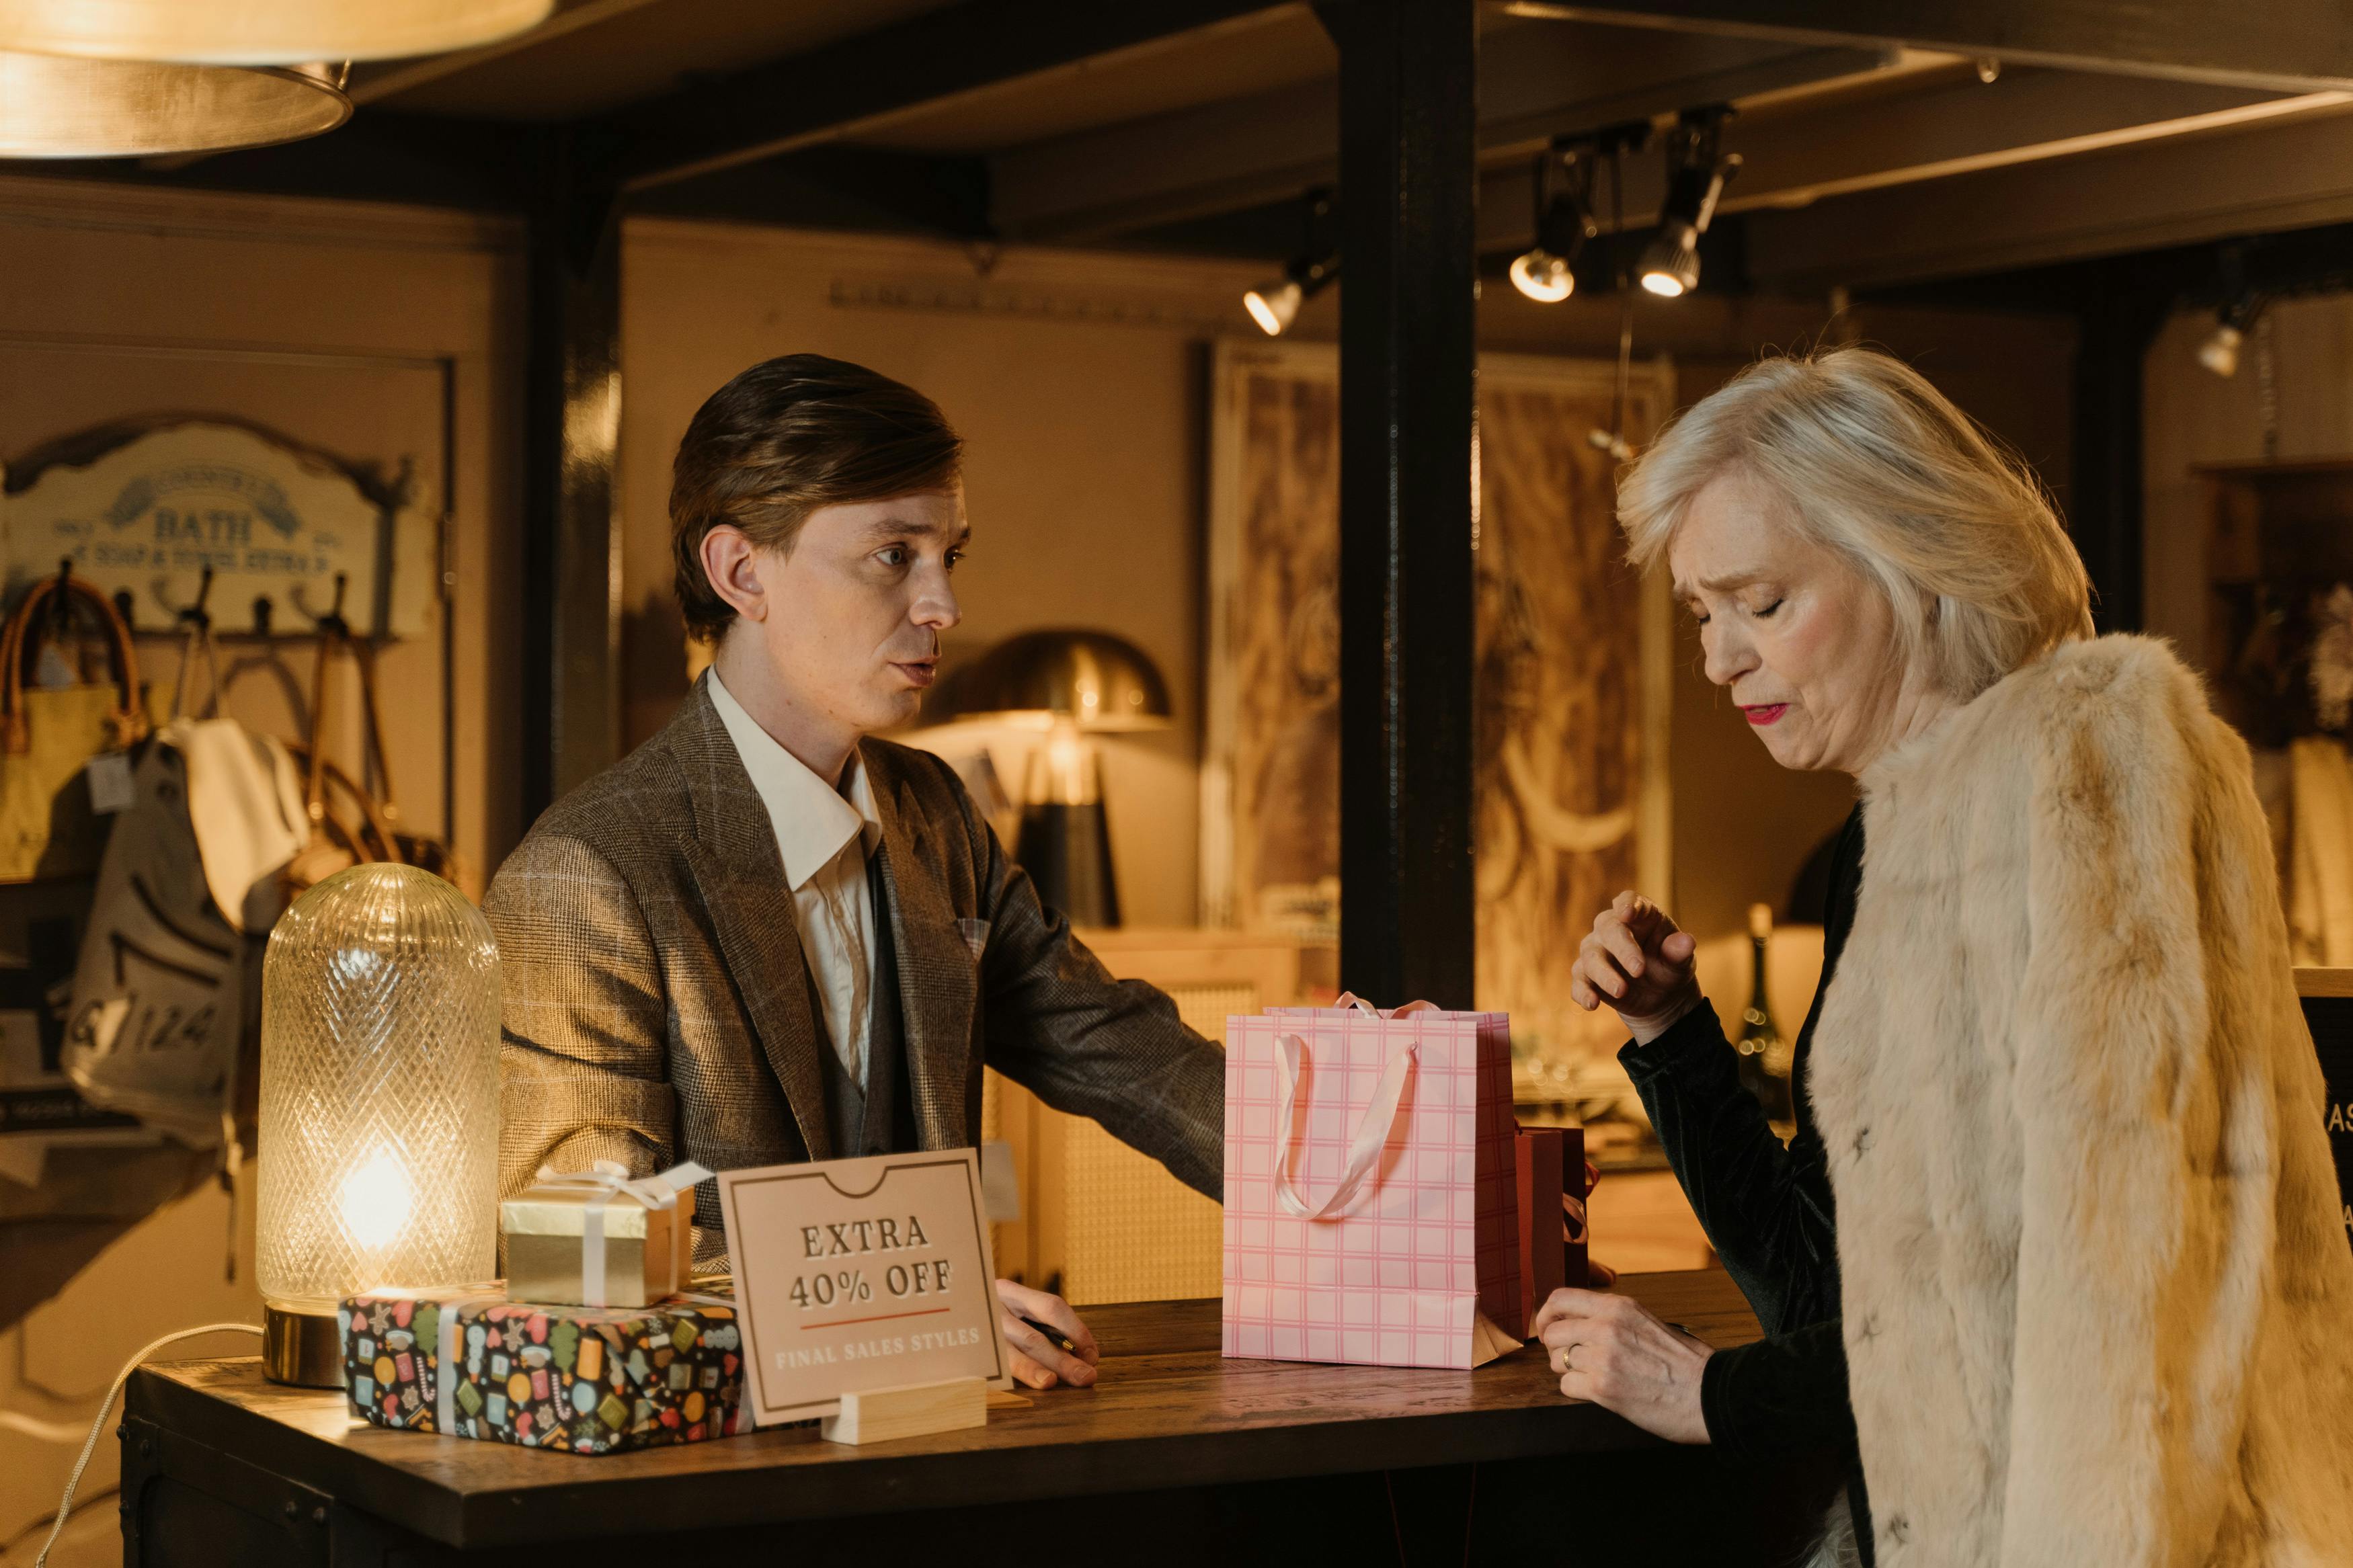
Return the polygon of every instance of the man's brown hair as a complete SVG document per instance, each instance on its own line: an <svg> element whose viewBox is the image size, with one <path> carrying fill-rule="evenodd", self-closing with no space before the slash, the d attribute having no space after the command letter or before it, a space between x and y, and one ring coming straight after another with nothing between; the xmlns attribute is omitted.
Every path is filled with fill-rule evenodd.
<svg viewBox="0 0 2353 1568"><path fill-rule="evenodd" d="M707 399L691 420L677 452L670 501L676 592L690 635L709 641L723 636L737 614L712 588L700 557L703 540L713 526L733 524L760 548L789 552L806 518L819 507L875 501L948 487L959 478L962 443L934 401L906 385L856 364L809 353L774 358L744 371Z"/></svg>

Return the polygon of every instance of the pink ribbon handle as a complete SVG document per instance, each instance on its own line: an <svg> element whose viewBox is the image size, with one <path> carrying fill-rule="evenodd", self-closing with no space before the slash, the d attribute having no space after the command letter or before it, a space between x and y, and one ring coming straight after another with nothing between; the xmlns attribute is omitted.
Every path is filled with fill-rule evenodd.
<svg viewBox="0 0 2353 1568"><path fill-rule="evenodd" d="M1354 1131L1341 1178L1334 1192L1320 1204L1311 1205L1299 1194L1291 1176L1291 1131L1299 1071L1306 1044L1296 1033L1276 1037L1276 1063L1281 1088L1278 1119L1278 1154L1274 1175L1275 1194L1286 1213L1313 1222L1338 1218L1376 1167L1400 1110L1404 1091L1418 1065L1419 1040L1407 1040L1386 1065L1373 1098Z"/></svg>
<svg viewBox="0 0 2353 1568"><path fill-rule="evenodd" d="M1425 1000L1418 1000L1405 1004L1394 1009L1378 1009L1352 992L1342 992L1335 1000L1335 1006L1341 1008L1352 1008L1366 1016L1384 1019L1408 1016L1418 1013L1440 1011L1435 1005Z"/></svg>

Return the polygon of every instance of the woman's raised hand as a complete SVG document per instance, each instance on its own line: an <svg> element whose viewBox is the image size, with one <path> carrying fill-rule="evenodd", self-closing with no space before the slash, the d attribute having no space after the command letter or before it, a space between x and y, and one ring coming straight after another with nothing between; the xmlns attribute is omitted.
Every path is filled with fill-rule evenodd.
<svg viewBox="0 0 2353 1568"><path fill-rule="evenodd" d="M1695 943L1656 903L1626 890L1596 918L1592 931L1583 939L1571 978L1571 998L1588 1012L1606 1001L1611 1004L1638 1044L1647 1044L1702 1003L1694 963Z"/></svg>

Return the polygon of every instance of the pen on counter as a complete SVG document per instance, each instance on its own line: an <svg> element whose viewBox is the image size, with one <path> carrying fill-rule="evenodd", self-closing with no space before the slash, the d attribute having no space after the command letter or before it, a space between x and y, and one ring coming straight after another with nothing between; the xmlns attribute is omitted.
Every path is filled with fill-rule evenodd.
<svg viewBox="0 0 2353 1568"><path fill-rule="evenodd" d="M1078 1345L1056 1329L1025 1314L1017 1314L1020 1321L1041 1335L1048 1342L1056 1346L1066 1354L1078 1354Z"/></svg>

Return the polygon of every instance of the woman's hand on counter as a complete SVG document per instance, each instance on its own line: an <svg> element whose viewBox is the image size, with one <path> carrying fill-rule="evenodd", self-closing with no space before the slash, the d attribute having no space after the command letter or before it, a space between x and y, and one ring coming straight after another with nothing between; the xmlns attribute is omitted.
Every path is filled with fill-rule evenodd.
<svg viewBox="0 0 2353 1568"><path fill-rule="evenodd" d="M1571 974L1570 995L1587 1012L1609 1001L1638 1045L1646 1045L1704 1002L1694 973L1695 941L1651 900L1625 890L1595 921L1593 930L1583 940Z"/></svg>
<svg viewBox="0 0 2353 1568"><path fill-rule="evenodd" d="M1585 1289L1565 1289L1554 1292L1538 1312L1534 1327L1566 1396L1598 1404L1656 1436L1676 1443L1703 1444L1709 1442L1701 1399L1702 1373L1713 1347L1667 1324L1630 1299Z"/></svg>
<svg viewBox="0 0 2353 1568"><path fill-rule="evenodd" d="M1063 1384L1083 1387L1094 1384L1100 1352L1089 1330L1069 1304L1058 1296L999 1278L996 1282L1003 1332L1010 1356L1010 1369L1017 1381L1029 1388L1046 1389ZM1077 1348L1069 1352L1037 1331L1025 1319L1047 1325Z"/></svg>

